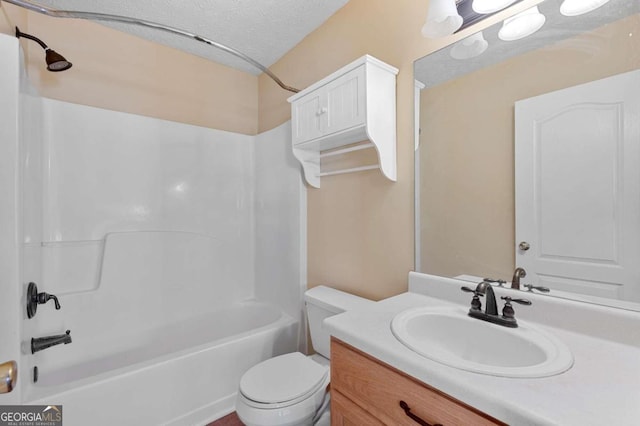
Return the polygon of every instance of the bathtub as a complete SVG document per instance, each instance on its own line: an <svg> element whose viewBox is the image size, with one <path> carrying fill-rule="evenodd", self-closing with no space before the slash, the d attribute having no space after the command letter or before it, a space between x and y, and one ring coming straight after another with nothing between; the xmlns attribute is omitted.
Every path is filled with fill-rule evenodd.
<svg viewBox="0 0 640 426"><path fill-rule="evenodd" d="M243 373L252 366L271 357L296 350L298 322L272 305L256 301L245 301L161 329L151 330L136 341L124 335L117 341L101 342L106 346L117 347L118 351L105 352L98 347L94 353L111 353L111 355L89 359L84 362L47 369L40 368L38 381L28 388L25 404L62 404L64 426L85 426L204 425L233 411L238 384Z"/></svg>

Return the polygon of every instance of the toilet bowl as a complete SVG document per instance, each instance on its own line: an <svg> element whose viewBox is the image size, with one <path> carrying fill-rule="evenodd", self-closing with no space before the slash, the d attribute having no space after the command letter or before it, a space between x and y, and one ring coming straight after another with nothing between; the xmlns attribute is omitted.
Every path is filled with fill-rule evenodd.
<svg viewBox="0 0 640 426"><path fill-rule="evenodd" d="M328 386L330 381L329 360L330 335L323 329L322 322L325 318L371 303L371 301L320 285L305 292L305 302L313 347L318 353L309 357L297 352L278 356L255 365L242 376L236 401L236 412L241 421L247 426L300 426L328 424L329 395Z"/></svg>
<svg viewBox="0 0 640 426"><path fill-rule="evenodd" d="M326 389L329 382L329 373L328 360L325 366L301 353L297 352L276 357L263 362L253 367L245 373L241 379L236 406L236 410L239 417L247 426L285 426L312 425L314 419L326 396Z"/></svg>

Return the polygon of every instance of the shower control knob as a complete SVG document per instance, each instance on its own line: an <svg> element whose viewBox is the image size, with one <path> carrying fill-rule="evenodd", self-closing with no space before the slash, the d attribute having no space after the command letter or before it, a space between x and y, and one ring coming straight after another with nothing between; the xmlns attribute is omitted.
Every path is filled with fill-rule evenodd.
<svg viewBox="0 0 640 426"><path fill-rule="evenodd" d="M46 304L49 300L53 300L55 305L55 310L60 310L61 306L56 296L45 292L38 293L37 285L32 282L28 284L27 295L27 301L26 305L28 318L34 317L37 311L38 304Z"/></svg>

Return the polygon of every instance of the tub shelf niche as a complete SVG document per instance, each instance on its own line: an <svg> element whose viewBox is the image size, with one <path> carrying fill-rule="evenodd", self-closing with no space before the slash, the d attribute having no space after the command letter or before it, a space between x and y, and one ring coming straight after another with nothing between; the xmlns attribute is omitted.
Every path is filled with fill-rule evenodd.
<svg viewBox="0 0 640 426"><path fill-rule="evenodd" d="M369 55L365 55L288 99L292 108L292 142L294 155L302 165L306 181L315 188L320 188L320 177L378 169L390 180L396 181L396 81L397 69ZM321 159L373 148L376 150L377 163L326 171L321 171ZM353 146L352 144L364 141L368 142Z"/></svg>
<svg viewBox="0 0 640 426"><path fill-rule="evenodd" d="M218 270L207 258L214 259L222 253L222 246L217 239L203 234L183 231L124 231L107 233L103 239L95 240L63 241L47 241L42 243L43 280L42 286L47 292L62 295L81 293L99 290L105 282L109 286L118 286L123 282L135 282L134 276L142 280L149 275L148 269L163 270L176 278L193 268L193 263L197 263L199 271L214 276ZM161 276L157 276L157 282L162 282Z"/></svg>
<svg viewBox="0 0 640 426"><path fill-rule="evenodd" d="M47 292L59 295L57 296L98 290L100 283L100 278L103 262L106 238L101 240L77 241L48 241L42 243L42 258L43 276L47 281L42 283Z"/></svg>

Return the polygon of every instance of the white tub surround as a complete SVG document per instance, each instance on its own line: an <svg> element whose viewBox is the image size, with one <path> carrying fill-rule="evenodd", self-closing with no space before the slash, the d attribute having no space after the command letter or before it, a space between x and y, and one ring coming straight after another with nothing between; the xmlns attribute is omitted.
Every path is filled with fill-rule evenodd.
<svg viewBox="0 0 640 426"><path fill-rule="evenodd" d="M254 275L261 284L255 288L257 299L278 305L290 316L299 320L304 324L303 296L307 288L306 251L307 206L306 191L299 164L290 149L291 131L290 123L286 122L278 127L255 136L254 153L254 220L255 226L254 249L256 253ZM306 351L306 326L300 327L299 350Z"/></svg>
<svg viewBox="0 0 640 426"><path fill-rule="evenodd" d="M16 38L0 37L0 54L3 59L0 63L0 121L0 138L2 149L0 157L0 294L3 301L0 310L0 336L2 340L0 347L0 364L9 361L20 361L20 322L22 313L20 306L22 291L18 285L9 285L20 281L20 253L17 249L17 231L21 219L18 215L19 197L18 191L19 183L19 122L19 92L20 68L17 62L5 60L4 58L18 57L19 45ZM0 404L12 404L19 403L20 379L11 393L0 394Z"/></svg>
<svg viewBox="0 0 640 426"><path fill-rule="evenodd" d="M329 318L325 322L333 336L393 367L507 424L520 425L597 425L602 424L635 425L640 417L640 371L637 366L640 355L640 313L563 300L527 293L526 298L534 301L532 306L515 306L516 318L526 321L555 336L568 346L574 357L574 366L564 373L550 377L530 379L496 377L459 370L418 355L398 341L392 333L390 323L397 314L411 308L431 306L449 306L468 307L472 296L459 290L467 282L422 274L410 273L409 292L381 301L370 306ZM496 288L496 297L508 295L515 297L512 290Z"/></svg>

